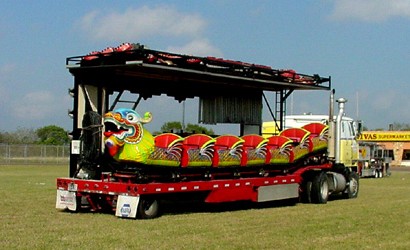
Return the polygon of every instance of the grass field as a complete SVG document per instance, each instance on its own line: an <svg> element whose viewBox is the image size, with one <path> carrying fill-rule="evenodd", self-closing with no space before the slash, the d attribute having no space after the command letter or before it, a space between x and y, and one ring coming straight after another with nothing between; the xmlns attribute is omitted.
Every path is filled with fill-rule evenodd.
<svg viewBox="0 0 410 250"><path fill-rule="evenodd" d="M226 210L221 206L208 206L204 209L198 209L198 204L186 204L182 207L174 207L157 219L149 220L138 220L120 219L111 214L89 213L72 213L55 210L56 177L66 176L68 171L66 166L0 166L0 192L1 196L0 221L0 249L7 249L410 249L410 172L393 172L391 177L380 179L361 179L359 198L349 200L333 200L324 205L306 204L299 204L292 206L283 206L274 202L268 206L230 205Z"/></svg>

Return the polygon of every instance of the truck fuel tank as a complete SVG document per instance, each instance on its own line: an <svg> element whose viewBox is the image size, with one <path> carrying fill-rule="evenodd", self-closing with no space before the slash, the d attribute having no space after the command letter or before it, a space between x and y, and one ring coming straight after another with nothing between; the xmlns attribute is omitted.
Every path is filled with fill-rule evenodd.
<svg viewBox="0 0 410 250"><path fill-rule="evenodd" d="M346 188L347 182L345 177L341 174L334 172L327 172L329 184L329 191L331 191L333 193L338 193L344 191Z"/></svg>

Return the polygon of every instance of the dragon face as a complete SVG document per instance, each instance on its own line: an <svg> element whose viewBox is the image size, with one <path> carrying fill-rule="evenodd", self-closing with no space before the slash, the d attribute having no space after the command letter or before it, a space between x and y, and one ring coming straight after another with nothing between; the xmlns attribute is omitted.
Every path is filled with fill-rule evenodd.
<svg viewBox="0 0 410 250"><path fill-rule="evenodd" d="M120 148L124 146L124 144L136 144L140 143L144 135L144 129L142 125L151 121L152 117L148 111L142 119L138 113L131 109L118 109L111 112L106 113L103 118L105 129L104 135L105 139L105 144L111 156L115 156L118 152Z"/></svg>

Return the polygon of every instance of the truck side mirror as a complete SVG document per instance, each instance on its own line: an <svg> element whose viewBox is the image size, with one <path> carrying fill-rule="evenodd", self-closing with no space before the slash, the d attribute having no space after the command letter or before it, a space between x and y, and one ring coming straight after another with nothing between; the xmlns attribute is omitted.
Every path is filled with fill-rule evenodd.
<svg viewBox="0 0 410 250"><path fill-rule="evenodd" d="M356 135L358 138L361 134L363 130L362 121L360 120L356 121L355 120L356 126L356 131L357 129L356 133Z"/></svg>

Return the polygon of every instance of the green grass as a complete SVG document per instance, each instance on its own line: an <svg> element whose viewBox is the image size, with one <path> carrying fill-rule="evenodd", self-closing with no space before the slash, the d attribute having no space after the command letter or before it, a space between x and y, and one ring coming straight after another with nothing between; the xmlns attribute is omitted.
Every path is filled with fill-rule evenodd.
<svg viewBox="0 0 410 250"><path fill-rule="evenodd" d="M222 210L220 206L209 206L205 209L198 209L192 206L170 209L169 212L154 220L133 220L116 218L113 214L91 213L72 213L55 210L55 177L66 176L68 171L66 166L0 166L0 193L2 198L0 204L0 245L2 249L410 249L410 172L393 172L392 176L381 179L361 179L359 198L349 200L333 200L324 205L300 204L293 206L280 206L274 203L269 206L256 207L242 206Z"/></svg>

